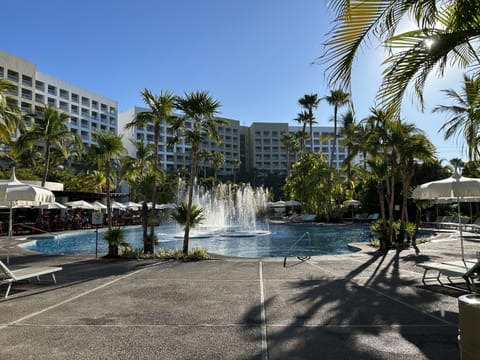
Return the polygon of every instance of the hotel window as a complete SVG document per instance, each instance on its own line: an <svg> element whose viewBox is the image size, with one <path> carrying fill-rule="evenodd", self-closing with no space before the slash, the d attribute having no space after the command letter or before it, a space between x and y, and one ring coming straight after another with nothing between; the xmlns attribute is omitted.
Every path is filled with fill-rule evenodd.
<svg viewBox="0 0 480 360"><path fill-rule="evenodd" d="M12 70L8 70L7 73L7 79L14 82L18 82L19 80L19 76L18 72L16 72Z"/></svg>
<svg viewBox="0 0 480 360"><path fill-rule="evenodd" d="M3 78L4 76L4 68L0 66L0 77Z"/></svg>
<svg viewBox="0 0 480 360"><path fill-rule="evenodd" d="M74 128L70 129L70 131L71 133L76 135L78 133L77 130L78 129L72 129Z"/></svg>
<svg viewBox="0 0 480 360"><path fill-rule="evenodd" d="M79 110L78 106L74 105L71 105L71 112L75 114L78 114Z"/></svg>
<svg viewBox="0 0 480 360"><path fill-rule="evenodd" d="M101 106L101 111L106 112L107 112L107 105L106 105L102 103Z"/></svg>
<svg viewBox="0 0 480 360"><path fill-rule="evenodd" d="M7 92L7 94L17 97L18 95L18 87L13 85L14 86L9 87L6 92Z"/></svg>
<svg viewBox="0 0 480 360"><path fill-rule="evenodd" d="M92 107L96 109L100 108L99 107L98 101L92 100Z"/></svg>
<svg viewBox="0 0 480 360"><path fill-rule="evenodd" d="M60 97L64 99L68 99L67 100L69 99L69 95L68 91L64 89L60 89Z"/></svg>
<svg viewBox="0 0 480 360"><path fill-rule="evenodd" d="M57 91L56 87L52 85L48 85L47 90L48 88L47 92L48 90L48 94L53 95L57 95Z"/></svg>
<svg viewBox="0 0 480 360"><path fill-rule="evenodd" d="M35 100L37 103L44 104L45 99L43 95L39 94L36 94L35 96Z"/></svg>
<svg viewBox="0 0 480 360"><path fill-rule="evenodd" d="M90 104L90 100L86 97L83 97L82 95L81 102L83 106L88 106L89 108Z"/></svg>
<svg viewBox="0 0 480 360"><path fill-rule="evenodd" d="M92 111L91 117L94 119L98 119L98 113L94 111Z"/></svg>
<svg viewBox="0 0 480 360"><path fill-rule="evenodd" d="M60 101L59 106L59 108L63 111L68 112L68 104L66 102L62 101Z"/></svg>
<svg viewBox="0 0 480 360"><path fill-rule="evenodd" d="M31 105L28 103L22 102L21 105L21 111L28 114L31 113Z"/></svg>
<svg viewBox="0 0 480 360"><path fill-rule="evenodd" d="M270 135L270 131L263 131L263 136L269 136Z"/></svg>
<svg viewBox="0 0 480 360"><path fill-rule="evenodd" d="M49 106L57 107L56 106L56 100L53 98L48 98L48 102L47 100Z"/></svg>
<svg viewBox="0 0 480 360"><path fill-rule="evenodd" d="M22 88L22 92L21 97L24 99L31 100L33 99L32 92L31 90L26 89Z"/></svg>
<svg viewBox="0 0 480 360"><path fill-rule="evenodd" d="M115 113L116 112L116 108L114 107L110 107L110 111L109 109L110 113Z"/></svg>
<svg viewBox="0 0 480 360"><path fill-rule="evenodd" d="M89 110L84 108L82 108L81 111L81 115L85 117L88 117L89 115Z"/></svg>
<svg viewBox="0 0 480 360"><path fill-rule="evenodd" d="M77 103L79 103L79 96L78 94L72 93L71 96L71 101Z"/></svg>
<svg viewBox="0 0 480 360"><path fill-rule="evenodd" d="M22 75L22 84L25 86L32 87L33 81L32 82L32 77L26 75Z"/></svg>
<svg viewBox="0 0 480 360"><path fill-rule="evenodd" d="M70 124L73 125L77 126L78 124L78 118L76 117L71 117L70 120Z"/></svg>

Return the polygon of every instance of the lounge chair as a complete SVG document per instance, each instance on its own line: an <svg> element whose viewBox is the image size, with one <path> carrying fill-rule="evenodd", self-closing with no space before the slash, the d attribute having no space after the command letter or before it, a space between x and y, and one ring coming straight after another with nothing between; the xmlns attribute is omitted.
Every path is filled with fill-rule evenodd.
<svg viewBox="0 0 480 360"><path fill-rule="evenodd" d="M417 264L417 266L424 268L424 273L422 278L422 282L424 285L428 285L425 281L435 279L441 286L446 285L441 280L441 275L446 276L451 286L453 284L451 277L464 279L469 290L471 291L471 286L475 286L475 282L478 278L478 273L480 265L480 261L472 260L460 260L462 261L441 262L443 263L432 262L428 262ZM437 272L435 276L427 276L428 271L432 271Z"/></svg>
<svg viewBox="0 0 480 360"><path fill-rule="evenodd" d="M29 280L36 277L38 281L40 281L39 277L43 275L51 274L52 278L54 284L56 284L55 272L62 270L62 267L29 267L23 268L16 270L11 270L0 260L0 285L5 284L9 284L5 296L5 300L8 296L13 282L27 279Z"/></svg>

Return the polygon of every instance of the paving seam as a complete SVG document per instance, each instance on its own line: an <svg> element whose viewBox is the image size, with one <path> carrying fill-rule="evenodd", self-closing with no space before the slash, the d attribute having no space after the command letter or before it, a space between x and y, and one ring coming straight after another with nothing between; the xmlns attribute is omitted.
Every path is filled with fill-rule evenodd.
<svg viewBox="0 0 480 360"><path fill-rule="evenodd" d="M151 267L156 266L163 263L156 263L145 267L114 279L103 284L95 287L92 289L88 290L55 304L30 314L22 317L18 319L2 325L0 325L0 331L9 326L16 325L18 323L24 321L65 304L87 295L100 289L104 288L113 284L121 280L128 278L146 270Z"/></svg>
<svg viewBox="0 0 480 360"><path fill-rule="evenodd" d="M259 261L259 265L260 295L260 301L261 311L260 315L261 319L261 336L262 360L268 360L268 354L267 331L266 317L265 298L264 294L263 271L263 265L262 261Z"/></svg>
<svg viewBox="0 0 480 360"><path fill-rule="evenodd" d="M321 270L331 274L334 278L339 279L343 279L354 284L359 287L367 289L377 294L385 297L391 300L427 316L443 323L447 325L457 327L457 324L452 323L446 320L431 314L399 299L384 293L369 286L366 286L358 282L351 278L346 278L340 277L336 275L331 271L323 268L307 260L306 263Z"/></svg>

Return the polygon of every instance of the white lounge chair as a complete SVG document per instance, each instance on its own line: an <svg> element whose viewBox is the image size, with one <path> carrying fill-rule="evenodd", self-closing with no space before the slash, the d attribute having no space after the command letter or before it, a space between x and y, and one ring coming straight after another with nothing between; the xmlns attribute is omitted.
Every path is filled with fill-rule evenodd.
<svg viewBox="0 0 480 360"><path fill-rule="evenodd" d="M470 291L472 287L475 287L475 280L478 280L478 270L480 263L479 261L471 259L471 260L454 261L438 263L436 262L426 262L417 264L417 266L424 269L424 273L422 279L422 284L427 285L427 280L436 280L441 286L445 285L440 278L441 275L446 276L451 286L453 283L450 277L458 278L462 278L465 280L466 284ZM427 276L428 271L432 271L437 274L433 276Z"/></svg>
<svg viewBox="0 0 480 360"><path fill-rule="evenodd" d="M27 279L29 280L36 277L39 282L39 277L43 275L51 274L52 278L54 284L56 284L55 272L62 270L62 267L29 267L23 268L16 270L11 270L0 260L0 285L4 284L8 284L8 287L5 296L6 299L9 294L13 282Z"/></svg>

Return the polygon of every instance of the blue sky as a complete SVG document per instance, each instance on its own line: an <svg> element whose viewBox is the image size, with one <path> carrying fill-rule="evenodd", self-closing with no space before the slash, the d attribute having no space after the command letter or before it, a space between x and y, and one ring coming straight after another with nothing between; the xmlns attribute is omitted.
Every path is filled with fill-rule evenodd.
<svg viewBox="0 0 480 360"><path fill-rule="evenodd" d="M331 27L332 15L326 7L326 0L177 0L173 1L157 0L74 0L70 1L56 0L29 1L5 0L2 4L2 26L4 30L1 49L35 63L39 71L117 100L120 112L143 104L138 93L145 87L156 93L166 89L180 95L193 90L207 90L222 103L221 116L239 120L244 126L255 122L286 122L297 124L293 121L300 109L297 100L305 94L316 93L322 98L331 91L326 85L323 66L311 64L322 53L325 35ZM408 96L404 106L403 118L424 130L437 148L439 158L448 160L454 157L462 157L462 141L453 140L445 141L438 131L447 118L442 114L432 114L431 109L436 105L449 103L439 89L454 88L460 90L461 71L454 70L442 79L429 81L426 90L426 110L422 114ZM352 92L357 119L365 118L374 104L375 94L380 80L382 52L379 48L366 48L360 52L354 71ZM333 109L323 100L315 114L320 125L330 126Z"/></svg>

